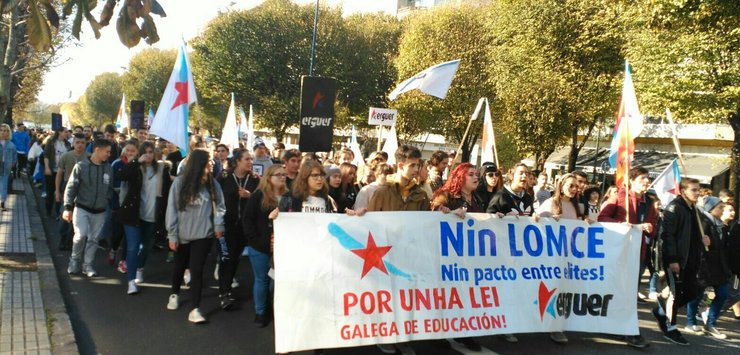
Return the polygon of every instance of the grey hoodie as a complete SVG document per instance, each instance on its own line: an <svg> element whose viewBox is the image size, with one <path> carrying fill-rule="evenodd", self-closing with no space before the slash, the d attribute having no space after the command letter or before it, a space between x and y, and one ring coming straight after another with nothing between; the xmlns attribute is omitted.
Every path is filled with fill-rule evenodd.
<svg viewBox="0 0 740 355"><path fill-rule="evenodd" d="M93 163L88 157L75 165L70 176L69 181L66 186L64 194L64 203L65 209L71 211L74 207L78 207L92 213L98 213L105 212L109 205L109 200L113 193L112 177L113 178L111 165L107 162L97 165Z"/></svg>
<svg viewBox="0 0 740 355"><path fill-rule="evenodd" d="M225 205L222 191L219 183L213 183L214 192L216 199L216 210L212 217L212 207L211 196L208 189L203 187L195 201L188 205L184 211L177 210L183 182L183 176L178 176L174 181L170 189L166 214L166 226L168 233L168 240L175 243L186 244L191 241L202 239L214 236L214 232L224 232L224 225Z"/></svg>

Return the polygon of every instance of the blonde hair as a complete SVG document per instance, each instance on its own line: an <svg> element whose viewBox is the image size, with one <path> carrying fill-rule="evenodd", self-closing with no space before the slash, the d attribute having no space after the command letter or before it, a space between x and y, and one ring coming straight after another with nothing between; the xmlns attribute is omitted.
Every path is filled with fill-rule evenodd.
<svg viewBox="0 0 740 355"><path fill-rule="evenodd" d="M288 190L285 184L280 188L275 188L270 181L270 179L275 172L283 168L283 165L276 164L267 168L257 188L262 191L263 195L260 205L263 210L271 211L278 206L278 198L287 192Z"/></svg>

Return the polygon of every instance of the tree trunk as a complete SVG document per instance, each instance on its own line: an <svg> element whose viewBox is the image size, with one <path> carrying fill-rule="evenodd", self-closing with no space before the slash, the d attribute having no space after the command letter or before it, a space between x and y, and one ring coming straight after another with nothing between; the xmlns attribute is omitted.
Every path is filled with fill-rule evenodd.
<svg viewBox="0 0 740 355"><path fill-rule="evenodd" d="M567 172L572 172L576 170L576 164L579 154L580 150L578 146L578 128L576 124L571 131L571 139L570 150L568 160L568 165Z"/></svg>
<svg viewBox="0 0 740 355"><path fill-rule="evenodd" d="M730 118L730 123L734 131L734 141L731 158L731 168L730 187L734 193L734 202L737 206L738 201L740 201L740 129L740 108Z"/></svg>
<svg viewBox="0 0 740 355"><path fill-rule="evenodd" d="M7 113L12 101L11 93L12 81L12 77L11 72L14 68L17 58L17 45L16 24L18 20L18 16L19 10L17 5L10 13L7 24L7 32L0 31L0 42L2 58L3 62L0 66L0 112L3 116L3 123L8 119Z"/></svg>

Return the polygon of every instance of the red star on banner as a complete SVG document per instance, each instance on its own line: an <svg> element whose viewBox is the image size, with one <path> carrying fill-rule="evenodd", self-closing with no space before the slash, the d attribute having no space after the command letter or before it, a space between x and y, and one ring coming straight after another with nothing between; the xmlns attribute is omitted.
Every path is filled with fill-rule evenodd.
<svg viewBox="0 0 740 355"><path fill-rule="evenodd" d="M171 110L183 104L187 104L188 102L188 83L186 82L176 82L175 85L175 89L178 93L178 94L172 107Z"/></svg>
<svg viewBox="0 0 740 355"><path fill-rule="evenodd" d="M386 274L389 274L382 259L385 254L387 254L392 247L388 246L379 247L377 246L371 233L368 233L368 241L365 249L356 249L351 251L363 259L364 259L363 269L361 279L365 277L368 272L374 267Z"/></svg>

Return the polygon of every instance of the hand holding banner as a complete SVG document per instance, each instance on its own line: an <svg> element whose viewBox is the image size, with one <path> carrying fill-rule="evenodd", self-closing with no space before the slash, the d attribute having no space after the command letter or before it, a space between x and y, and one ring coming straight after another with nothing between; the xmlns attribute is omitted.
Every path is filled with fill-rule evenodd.
<svg viewBox="0 0 740 355"><path fill-rule="evenodd" d="M276 351L280 353L320 348L344 347L427 339L438 339L508 333L545 332L569 330L629 335L637 333L636 289L641 237L640 230L621 224L587 224L581 221L542 219L538 224L529 219L496 219L487 214L467 214L465 221L450 215L428 212L374 212L361 217L327 214L281 213L275 223L275 319Z"/></svg>

